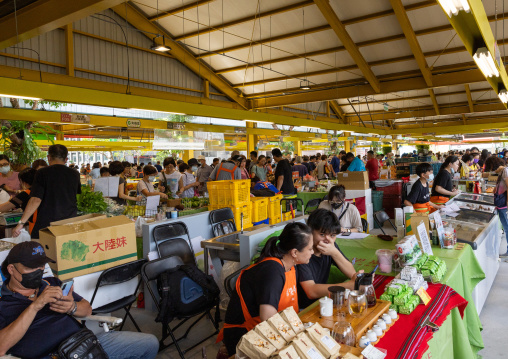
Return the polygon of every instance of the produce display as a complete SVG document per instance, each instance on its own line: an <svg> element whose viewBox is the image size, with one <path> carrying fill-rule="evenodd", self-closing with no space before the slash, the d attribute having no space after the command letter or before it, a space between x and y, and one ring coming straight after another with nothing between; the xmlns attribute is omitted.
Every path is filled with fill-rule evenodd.
<svg viewBox="0 0 508 359"><path fill-rule="evenodd" d="M85 186L81 188L81 193L77 195L77 207L79 212L86 213L99 213L107 211L108 206L101 192L93 192L90 187Z"/></svg>
<svg viewBox="0 0 508 359"><path fill-rule="evenodd" d="M184 207L186 209L196 208L203 207L208 205L208 198L202 197L193 197L191 198L183 198L181 199L181 203Z"/></svg>
<svg viewBox="0 0 508 359"><path fill-rule="evenodd" d="M393 304L389 307L401 314L410 315L412 312L420 302L420 298L416 295L412 294L414 293L413 288L406 284L403 284L405 281L395 279L387 285L384 293L380 297L381 300L389 301Z"/></svg>
<svg viewBox="0 0 508 359"><path fill-rule="evenodd" d="M423 257L417 268L421 273L425 279L430 279L433 283L440 282L443 278L447 271L447 267L445 262L440 258L433 255L428 255L430 256Z"/></svg>

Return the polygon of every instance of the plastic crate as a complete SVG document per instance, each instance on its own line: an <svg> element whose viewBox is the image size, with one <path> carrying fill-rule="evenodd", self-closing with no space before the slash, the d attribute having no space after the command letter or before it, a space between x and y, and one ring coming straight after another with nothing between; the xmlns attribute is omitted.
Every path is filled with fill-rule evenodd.
<svg viewBox="0 0 508 359"><path fill-rule="evenodd" d="M214 206L220 205L225 206L240 206L250 202L250 195L251 179L246 180L236 180L214 181L207 182L207 186L210 204Z"/></svg>
<svg viewBox="0 0 508 359"><path fill-rule="evenodd" d="M411 164L410 167L410 173L411 175L416 174L416 168L418 164L414 163L416 164Z"/></svg>
<svg viewBox="0 0 508 359"><path fill-rule="evenodd" d="M281 221L281 217L279 212L279 215L274 217L270 217L269 219L269 223L270 225L274 225L280 223Z"/></svg>
<svg viewBox="0 0 508 359"><path fill-rule="evenodd" d="M251 214L251 203L249 202L239 206L210 205L207 207L210 211L222 208L228 207L232 210L234 217L237 230L241 230L241 215L243 212L243 228L249 228L253 226Z"/></svg>
<svg viewBox="0 0 508 359"><path fill-rule="evenodd" d="M262 224L270 224L268 217L267 219L257 222L254 222L253 225L254 226Z"/></svg>
<svg viewBox="0 0 508 359"><path fill-rule="evenodd" d="M432 157L430 156L419 156L418 159L419 162L428 162L432 161Z"/></svg>
<svg viewBox="0 0 508 359"><path fill-rule="evenodd" d="M268 218L268 197L252 197L251 200L252 213L252 217L251 218L253 223L256 222L262 221Z"/></svg>
<svg viewBox="0 0 508 359"><path fill-rule="evenodd" d="M400 196L402 192L402 181L398 182L396 182L388 186L382 186L384 187L378 186L377 185L377 190L384 192L384 196L389 195L398 195Z"/></svg>
<svg viewBox="0 0 508 359"><path fill-rule="evenodd" d="M267 197L268 201L268 218L279 218L279 223L280 221L281 211L280 206L280 202L283 197L282 194L280 194L270 197Z"/></svg>
<svg viewBox="0 0 508 359"><path fill-rule="evenodd" d="M291 212L286 212L282 213L282 219L283 223L284 221L288 221L292 219L293 219L292 214Z"/></svg>

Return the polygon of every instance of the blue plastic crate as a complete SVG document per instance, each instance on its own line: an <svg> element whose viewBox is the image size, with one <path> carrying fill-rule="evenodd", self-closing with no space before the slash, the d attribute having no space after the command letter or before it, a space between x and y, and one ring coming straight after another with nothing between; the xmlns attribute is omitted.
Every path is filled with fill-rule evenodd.
<svg viewBox="0 0 508 359"><path fill-rule="evenodd" d="M264 224L270 224L269 221L269 219L265 219L265 220L253 223L254 227L255 225Z"/></svg>
<svg viewBox="0 0 508 359"><path fill-rule="evenodd" d="M416 163L412 163L414 164L410 164L410 173L411 175L416 173L416 168L418 164Z"/></svg>

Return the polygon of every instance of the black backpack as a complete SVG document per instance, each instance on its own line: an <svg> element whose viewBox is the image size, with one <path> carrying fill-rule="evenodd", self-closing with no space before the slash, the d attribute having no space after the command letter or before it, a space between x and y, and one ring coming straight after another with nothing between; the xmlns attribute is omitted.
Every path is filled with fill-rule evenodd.
<svg viewBox="0 0 508 359"><path fill-rule="evenodd" d="M160 274L157 280L157 286L161 298L160 303L160 310L155 322L162 322L165 326L174 319L194 315L206 309L219 304L219 298L220 290L212 276L206 274L201 271L194 265L181 265ZM217 323L220 318L220 311L217 309L215 314Z"/></svg>

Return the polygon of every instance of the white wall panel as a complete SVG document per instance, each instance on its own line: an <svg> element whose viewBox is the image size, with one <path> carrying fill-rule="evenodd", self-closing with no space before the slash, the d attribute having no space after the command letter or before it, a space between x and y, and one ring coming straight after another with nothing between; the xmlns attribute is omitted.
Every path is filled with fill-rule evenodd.
<svg viewBox="0 0 508 359"><path fill-rule="evenodd" d="M27 69L37 71L39 71L39 64L36 62L27 61L21 60L21 66L18 59L8 57L0 55L0 65L4 66L17 67L21 67L21 69ZM42 73L42 77L44 82L44 72L49 73L64 74L66 69L58 67L42 64L41 63L40 70Z"/></svg>
<svg viewBox="0 0 508 359"><path fill-rule="evenodd" d="M6 53L18 55L18 49L19 51L19 56L37 59L37 55L35 52L25 49L31 49L38 52L41 60L64 65L65 63L65 44L64 31L60 29L56 29L20 43L18 46L6 48L7 49L1 50Z"/></svg>

